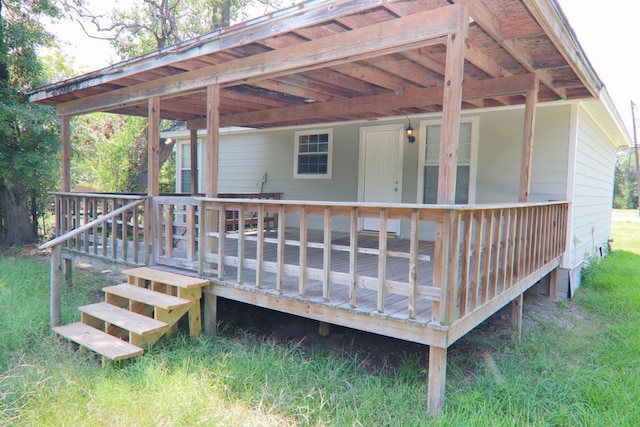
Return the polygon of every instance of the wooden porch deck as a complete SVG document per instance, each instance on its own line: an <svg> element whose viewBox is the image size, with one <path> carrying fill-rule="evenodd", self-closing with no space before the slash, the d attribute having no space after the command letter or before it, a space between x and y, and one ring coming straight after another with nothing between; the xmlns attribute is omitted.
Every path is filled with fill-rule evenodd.
<svg viewBox="0 0 640 427"><path fill-rule="evenodd" d="M207 275L219 293L230 294L220 290L221 285L239 291L245 291L287 300L292 304L296 303L320 305L343 311L366 315L381 319L392 319L402 322L409 322L419 325L425 325L431 322L432 302L425 298L418 298L415 315L411 316L408 310L408 296L392 292L384 293L384 311L379 311L377 291L359 285L355 291L355 295L351 295L349 285L337 283L330 283L330 294L325 294L322 280L307 279L305 293L301 296L299 274L285 274L281 290L277 285L277 273L264 272L261 282L257 282L255 270L248 270L242 276L242 283L238 282L238 266L225 265L223 278L209 276L215 272L210 270ZM417 266L421 273L418 286L432 286L430 279L433 275L433 262L427 259L433 257L434 243L425 241L419 244L419 254L423 256ZM386 266L386 279L393 282L408 282L410 271L408 258L389 257ZM378 277L378 257L372 254L360 253L357 256L357 275L361 277ZM349 274L349 252L333 250L330 258L331 272ZM324 251L317 247L307 249L306 265L310 268L323 269ZM388 242L387 250L391 253L408 255L410 243L407 239L391 238ZM360 233L357 244L362 248L378 249L379 236L369 233ZM284 251L284 262L289 265L300 265L300 252L296 245L287 245ZM264 249L263 258L266 262L277 262L277 244L267 244ZM331 242L332 246L349 246L349 234L333 232ZM257 253L257 240L245 245L244 254L246 260L255 260ZM238 240L229 238L224 254L230 257L238 253ZM308 244L323 244L323 233L319 231L308 231ZM287 228L285 240L296 242L299 238L299 230ZM265 232L265 239L276 239L276 232Z"/></svg>
<svg viewBox="0 0 640 427"><path fill-rule="evenodd" d="M383 205L356 203L204 198L181 196L161 196L125 199L114 196L60 194L56 201L59 237L46 244L53 248L51 289L52 325L59 325L60 277L63 247L71 257L84 256L128 265L147 264L207 279L212 283L204 289L204 327L210 334L216 331L217 296L320 321L325 333L327 324L334 324L414 342L429 346L429 400L436 402L443 399L447 348L511 301L520 301L523 293L549 273L553 285L566 245L568 202L457 206ZM229 231L226 222L230 211L235 218L251 218L250 225ZM378 235L359 232L365 218L378 220ZM387 234L389 221L401 221L405 238L397 238ZM276 229L267 229L265 219L278 217Z"/></svg>

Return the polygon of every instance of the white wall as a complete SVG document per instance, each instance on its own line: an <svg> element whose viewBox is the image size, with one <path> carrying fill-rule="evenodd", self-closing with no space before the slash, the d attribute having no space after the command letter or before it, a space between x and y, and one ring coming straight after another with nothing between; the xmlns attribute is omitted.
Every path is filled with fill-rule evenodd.
<svg viewBox="0 0 640 427"><path fill-rule="evenodd" d="M518 202L524 118L524 108L484 112L480 117L480 125L476 201L480 203L503 202ZM540 106L536 113L531 180L530 202L540 202L567 199L567 173L569 142L570 107L566 105Z"/></svg>
<svg viewBox="0 0 640 427"><path fill-rule="evenodd" d="M607 241L610 237L611 221L611 212L615 171L615 158L616 148L610 141L606 134L584 108L579 107L577 117L577 144L575 166L575 180L573 186L573 200L572 231L570 251L570 268L578 268L585 259L592 255L600 256L600 248L605 248Z"/></svg>

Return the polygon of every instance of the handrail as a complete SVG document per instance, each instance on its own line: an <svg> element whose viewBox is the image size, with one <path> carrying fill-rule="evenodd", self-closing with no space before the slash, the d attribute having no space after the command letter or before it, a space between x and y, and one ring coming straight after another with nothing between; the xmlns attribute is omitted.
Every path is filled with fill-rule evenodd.
<svg viewBox="0 0 640 427"><path fill-rule="evenodd" d="M114 217L118 216L124 212L141 204L146 200L144 199L138 199L111 212L93 220L86 224L52 240L38 247L41 251L58 245L90 229L97 225L107 221Z"/></svg>

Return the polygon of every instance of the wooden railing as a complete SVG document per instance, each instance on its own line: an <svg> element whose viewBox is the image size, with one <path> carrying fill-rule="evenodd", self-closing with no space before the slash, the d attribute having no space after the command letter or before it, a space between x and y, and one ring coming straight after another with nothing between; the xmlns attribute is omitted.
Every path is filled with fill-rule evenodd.
<svg viewBox="0 0 640 427"><path fill-rule="evenodd" d="M62 236L83 227L80 233L75 233L65 240L64 247L78 253L132 265L140 265L145 263L144 251L145 241L145 211L144 202L147 198L143 196L127 195L116 195L96 193L67 193L59 192L55 194L56 200L56 236ZM120 208L135 201L140 201L115 216L110 215L105 221L95 221ZM94 223L92 227L84 227L90 223Z"/></svg>
<svg viewBox="0 0 640 427"><path fill-rule="evenodd" d="M424 205L390 205L384 206L368 204L262 201L199 198L200 274L215 274L221 280L229 280L227 270L233 271L236 283L261 287L266 286L265 275L270 274L276 291L283 292L287 281L296 280L298 296L305 298L310 282L321 282L323 300L330 303L337 300L333 295L339 285L348 288L348 302L353 307L358 307L357 288L376 291L376 309L381 313L388 312L390 295L405 295L408 318L414 318L421 314L419 301L432 301L428 308L433 322L446 326L471 315L482 307L499 299L515 285L525 280L552 263L557 263L565 249L568 203L428 207ZM248 233L242 227L234 234L218 231L225 230L225 218L222 211L255 212L258 218L256 233ZM359 231L361 222L364 218L375 218L380 222L376 245L362 245ZM390 221L401 220L409 243L401 250L390 248L395 240L387 234ZM264 232L264 217L276 214L280 219L274 233ZM421 248L429 247L429 241L434 241L433 258ZM341 243L335 241L338 235L346 236ZM312 259L322 259L321 263L312 263Z"/></svg>
<svg viewBox="0 0 640 427"><path fill-rule="evenodd" d="M199 215L198 202L191 196L158 196L153 198L153 207L155 228L154 261L159 263L198 271L197 259Z"/></svg>
<svg viewBox="0 0 640 427"><path fill-rule="evenodd" d="M245 286L270 287L279 292L289 292L293 281L296 295L301 298L318 299L328 303L344 303L354 308L369 304L381 314L399 310L400 296L408 319L429 317L434 325L452 326L478 314L489 306L506 303L542 274L557 266L566 246L568 202L520 204L442 206L306 202L254 199L214 199L186 196L162 196L151 198L137 196L67 193L56 193L57 227L59 235L81 229L63 242L66 248L77 252L113 261L137 264L147 261L184 268ZM380 233L373 235L360 233L364 221L376 220ZM392 221L401 221L403 232L399 239L387 233ZM153 246L153 259L143 259L145 245ZM230 213L235 218L251 218L229 227ZM132 200L138 202L122 210L117 210ZM94 223L109 212L108 218Z"/></svg>
<svg viewBox="0 0 640 427"><path fill-rule="evenodd" d="M436 241L434 283L443 289L440 304L434 304L434 319L445 325L451 325L455 322L471 316L484 306L498 300L509 301L506 295L516 296L524 290L522 286L528 286L541 278L540 272L547 274L551 268L557 267L566 248L568 202L487 206L468 206L447 210L444 221L438 224L439 231ZM510 293L518 284L522 287Z"/></svg>
<svg viewBox="0 0 640 427"><path fill-rule="evenodd" d="M50 293L50 320L52 328L60 325L60 311L62 272L63 261L62 250L63 246L70 247L74 247L70 243L81 239L85 246L85 248L90 246L86 243L90 241L95 243L98 238L97 230L107 228L109 223L113 227L117 222L117 218L132 210L135 210L146 201L143 199L134 200L109 212L105 212L90 221L84 222L84 224L69 230L39 247L40 250L52 249L51 262ZM56 212L63 212L67 213L67 218L72 217L68 214L73 213L76 220L84 216L74 213L71 207L75 208L79 199L71 200L64 200L68 194L59 193L55 195L58 201L67 205ZM117 257L113 257L109 260L115 261ZM57 203L56 207L61 207ZM98 256L94 252L93 256Z"/></svg>

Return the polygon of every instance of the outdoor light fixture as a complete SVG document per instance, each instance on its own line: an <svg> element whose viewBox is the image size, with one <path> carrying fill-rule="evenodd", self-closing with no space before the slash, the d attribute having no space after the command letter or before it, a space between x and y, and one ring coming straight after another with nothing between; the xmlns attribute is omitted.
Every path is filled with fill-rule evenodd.
<svg viewBox="0 0 640 427"><path fill-rule="evenodd" d="M412 127L409 119L407 115L408 125L405 130L407 138L409 142L410 143L414 143L415 141L414 129Z"/></svg>

